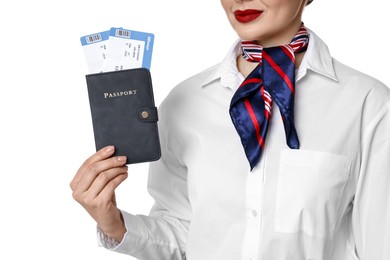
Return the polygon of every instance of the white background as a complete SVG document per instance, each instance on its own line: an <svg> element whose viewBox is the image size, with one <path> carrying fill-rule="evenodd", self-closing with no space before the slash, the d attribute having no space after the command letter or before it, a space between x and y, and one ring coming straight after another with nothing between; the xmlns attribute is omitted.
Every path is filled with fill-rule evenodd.
<svg viewBox="0 0 390 260"><path fill-rule="evenodd" d="M222 59L236 37L227 20L218 0L199 0L195 1L177 0L144 0L140 1L128 0L85 0L77 1L13 0L0 3L0 208L0 259L133 259L96 246L95 223L72 198L69 183L81 163L95 151L88 99L84 75L87 69L79 39L80 36L108 29L113 26L154 33L155 43L151 69L157 106L177 83ZM377 78L390 86L390 74L388 62L383 59L390 59L388 48L388 26L390 22L386 0L316 0L305 10L304 23L327 42L332 54L340 61ZM147 164L131 165L129 177L119 188L117 198L120 207L133 213L147 214L152 202L146 190Z"/></svg>

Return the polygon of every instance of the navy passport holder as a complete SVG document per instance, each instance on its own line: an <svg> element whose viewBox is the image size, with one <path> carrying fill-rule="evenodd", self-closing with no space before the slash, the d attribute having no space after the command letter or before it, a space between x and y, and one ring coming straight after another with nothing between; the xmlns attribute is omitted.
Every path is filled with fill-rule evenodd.
<svg viewBox="0 0 390 260"><path fill-rule="evenodd" d="M146 162L158 160L161 154L157 123L158 119L157 108L155 107L151 77L149 69L144 68L132 69L86 75L87 86L93 126L96 149L96 151L108 145L114 145L116 149L114 155L123 155L127 156L127 164Z"/></svg>

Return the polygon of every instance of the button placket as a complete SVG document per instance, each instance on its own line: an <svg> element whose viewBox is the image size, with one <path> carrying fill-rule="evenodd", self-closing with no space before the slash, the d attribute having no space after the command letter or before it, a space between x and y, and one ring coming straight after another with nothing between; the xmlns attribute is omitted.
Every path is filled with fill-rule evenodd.
<svg viewBox="0 0 390 260"><path fill-rule="evenodd" d="M262 193L263 169L262 164L259 164L252 172L248 174L247 180L246 191L246 211L247 209L246 218L246 229L243 247L243 259L257 259L261 228L261 204L262 200L261 197Z"/></svg>

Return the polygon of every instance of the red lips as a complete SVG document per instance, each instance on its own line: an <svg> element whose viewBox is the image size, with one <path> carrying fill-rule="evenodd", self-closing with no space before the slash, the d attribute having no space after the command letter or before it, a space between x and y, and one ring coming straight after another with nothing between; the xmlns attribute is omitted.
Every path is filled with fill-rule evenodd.
<svg viewBox="0 0 390 260"><path fill-rule="evenodd" d="M234 13L236 20L241 23L247 23L252 21L258 18L262 13L262 11L253 9L247 9L245 10L236 10Z"/></svg>

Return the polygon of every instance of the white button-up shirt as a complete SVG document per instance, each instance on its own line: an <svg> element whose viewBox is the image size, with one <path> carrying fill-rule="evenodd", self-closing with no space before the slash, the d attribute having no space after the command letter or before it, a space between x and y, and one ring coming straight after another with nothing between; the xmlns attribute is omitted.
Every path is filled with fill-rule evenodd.
<svg viewBox="0 0 390 260"><path fill-rule="evenodd" d="M376 80L344 65L331 57L327 46L310 30L310 41L308 49L300 66L296 71L295 122L300 142L300 150L292 150L288 148L281 116L275 103L262 158L258 165L251 171L239 138L229 116L230 100L244 77L237 71L236 58L240 53L238 40L223 62L196 75L183 82L172 91L161 105L159 111L159 123L162 152L161 160L151 163L148 188L156 202L149 216L133 215L123 212L127 232L123 240L110 249L143 259L232 260L354 260L358 259L375 260L390 260L390 92L388 88ZM100 234L100 244L109 248L111 243Z"/></svg>

